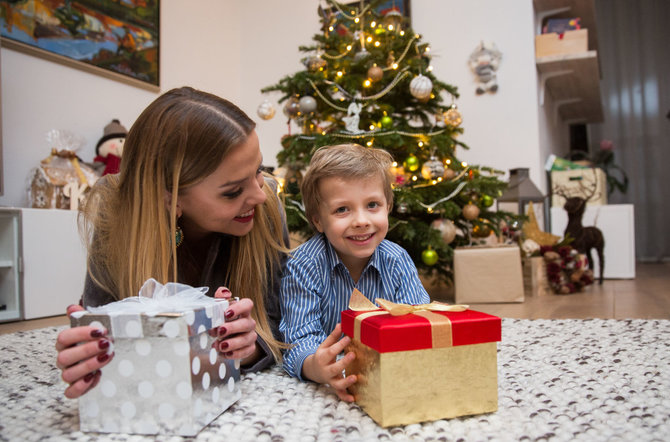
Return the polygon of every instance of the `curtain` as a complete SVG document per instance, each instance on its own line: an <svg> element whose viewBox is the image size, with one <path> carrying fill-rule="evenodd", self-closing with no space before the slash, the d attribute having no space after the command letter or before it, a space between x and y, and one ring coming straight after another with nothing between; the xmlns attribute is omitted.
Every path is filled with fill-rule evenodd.
<svg viewBox="0 0 670 442"><path fill-rule="evenodd" d="M670 260L670 162L670 0L596 0L596 21L600 67L602 72L601 89L605 122L588 126L591 150L599 148L601 140L612 140L616 164L624 169L630 181L627 193L614 192L609 199L609 204L633 204L635 212L635 235L636 257L638 261L654 262Z"/></svg>

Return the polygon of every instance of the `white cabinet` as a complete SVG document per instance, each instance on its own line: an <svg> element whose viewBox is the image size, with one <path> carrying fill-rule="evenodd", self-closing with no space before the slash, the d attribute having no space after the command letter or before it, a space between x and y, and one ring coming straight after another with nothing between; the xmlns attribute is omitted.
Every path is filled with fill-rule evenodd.
<svg viewBox="0 0 670 442"><path fill-rule="evenodd" d="M622 204L620 205L609 205L587 206L582 221L583 226L594 226L601 230L605 239L604 254L604 278L613 278L630 279L635 278L635 251L634 228L634 206L630 204ZM568 221L567 214L562 207L551 207L551 230L553 234L563 237L564 231ZM595 250L591 250L595 262L594 276L599 276L599 262Z"/></svg>
<svg viewBox="0 0 670 442"><path fill-rule="evenodd" d="M86 271L86 251L78 232L76 211L52 209L0 208L0 304L7 304L7 309L0 312L0 321L37 318L64 314L67 306L78 302L82 293Z"/></svg>

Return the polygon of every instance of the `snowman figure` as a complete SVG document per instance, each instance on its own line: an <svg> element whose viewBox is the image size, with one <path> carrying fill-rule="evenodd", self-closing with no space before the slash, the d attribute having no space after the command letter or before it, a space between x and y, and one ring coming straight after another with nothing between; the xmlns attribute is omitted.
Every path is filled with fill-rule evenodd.
<svg viewBox="0 0 670 442"><path fill-rule="evenodd" d="M98 169L105 167L101 175L114 174L119 172L124 143L127 133L126 128L122 125L118 119L113 119L104 129L102 138L98 142L96 148L96 156L94 160Z"/></svg>
<svg viewBox="0 0 670 442"><path fill-rule="evenodd" d="M497 48L495 44L491 42L481 42L473 52L469 59L469 65L476 77L477 86L475 94L480 95L487 92L495 93L498 89L496 74L502 58L502 54Z"/></svg>

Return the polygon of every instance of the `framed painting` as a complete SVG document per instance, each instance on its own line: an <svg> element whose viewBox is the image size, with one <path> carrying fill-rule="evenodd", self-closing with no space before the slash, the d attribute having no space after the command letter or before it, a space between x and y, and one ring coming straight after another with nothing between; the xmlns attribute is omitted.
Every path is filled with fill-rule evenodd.
<svg viewBox="0 0 670 442"><path fill-rule="evenodd" d="M159 91L159 0L0 0L0 28L3 46L131 84L154 91Z"/></svg>

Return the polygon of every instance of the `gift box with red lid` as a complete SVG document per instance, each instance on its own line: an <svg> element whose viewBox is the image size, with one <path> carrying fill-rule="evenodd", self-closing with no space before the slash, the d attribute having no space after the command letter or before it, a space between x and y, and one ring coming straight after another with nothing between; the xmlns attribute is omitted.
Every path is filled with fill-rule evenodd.
<svg viewBox="0 0 670 442"><path fill-rule="evenodd" d="M459 306L449 305L436 302L420 306L409 306L376 299L385 308L379 309L355 289L350 308L341 313L343 332L353 340L345 351L353 351L357 358L347 367L346 375L355 374L359 379L350 389L358 405L362 407L370 417L383 427L408 424L496 411L498 405L497 382L497 341L501 341L501 321L498 317ZM353 300L362 298L371 305L367 307L353 306Z"/></svg>

